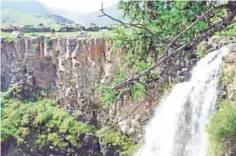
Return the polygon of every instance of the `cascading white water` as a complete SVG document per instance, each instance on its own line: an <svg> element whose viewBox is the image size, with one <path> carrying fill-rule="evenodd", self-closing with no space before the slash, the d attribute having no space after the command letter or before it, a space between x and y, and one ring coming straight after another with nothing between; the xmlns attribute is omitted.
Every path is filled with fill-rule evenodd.
<svg viewBox="0 0 236 156"><path fill-rule="evenodd" d="M135 155L136 156L206 156L207 152L207 135L205 131L206 125L207 124L210 112L214 111L217 98L217 86L220 75L220 66L222 61L222 57L230 51L230 46L225 46L225 47L210 53L199 61L192 71L192 76L189 81L175 85L173 89L169 95L163 98L160 104L157 108L154 116L148 124L145 130L145 143Z"/></svg>

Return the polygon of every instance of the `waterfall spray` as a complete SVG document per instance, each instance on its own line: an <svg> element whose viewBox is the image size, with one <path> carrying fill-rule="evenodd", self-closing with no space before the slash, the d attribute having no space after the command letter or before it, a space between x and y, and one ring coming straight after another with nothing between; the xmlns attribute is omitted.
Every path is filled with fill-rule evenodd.
<svg viewBox="0 0 236 156"><path fill-rule="evenodd" d="M222 57L230 51L231 46L225 46L220 49L210 53L200 60L193 69L191 79L186 82L180 83L174 86L171 92L168 96L163 98L161 102L157 108L154 116L145 128L145 143L135 155L136 156L206 156L207 152L207 135L205 131L206 125L208 122L209 114L215 110L217 98L217 88L220 75L220 66L222 61Z"/></svg>

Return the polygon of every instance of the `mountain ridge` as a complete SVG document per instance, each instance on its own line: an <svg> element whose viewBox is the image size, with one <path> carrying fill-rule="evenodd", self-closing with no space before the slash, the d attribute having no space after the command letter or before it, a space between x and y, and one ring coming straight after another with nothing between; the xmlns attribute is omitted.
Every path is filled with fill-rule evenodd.
<svg viewBox="0 0 236 156"><path fill-rule="evenodd" d="M37 1L1 1L1 23L12 24L28 24L32 25L41 23L48 24L59 24L68 23L70 24L75 22L60 15L55 14L49 11L45 5Z"/></svg>
<svg viewBox="0 0 236 156"><path fill-rule="evenodd" d="M38 1L8 1L4 0L2 1L1 2L1 12L2 16L1 23L5 23L26 24L34 24L43 23L47 24L56 23L60 24L67 23L71 24L72 23L87 24L85 23L106 24L110 24L117 23L107 17L97 17L102 14L99 10L88 13L82 12L76 12L48 6ZM117 9L118 3L117 3L103 9L105 12L115 18L121 19L122 11Z"/></svg>

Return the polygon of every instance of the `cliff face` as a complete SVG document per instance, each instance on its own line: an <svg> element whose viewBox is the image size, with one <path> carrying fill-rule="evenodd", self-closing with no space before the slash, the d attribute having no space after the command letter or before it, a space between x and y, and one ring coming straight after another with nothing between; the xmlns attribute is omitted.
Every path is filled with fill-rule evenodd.
<svg viewBox="0 0 236 156"><path fill-rule="evenodd" d="M232 124L234 121L235 124L236 109L236 46L235 46L233 51L224 57L224 62L222 66L222 70L223 72L221 81L222 91L221 97L219 100L220 107L220 111L217 113L223 112L227 113L226 116L228 116L226 122L227 120L228 125ZM231 128L229 128L231 126L225 126L224 129L228 128L228 133L224 137L222 154L226 156L236 155L236 140L234 135L235 135L235 125ZM228 103L232 108L232 112L226 112L224 106L221 101L225 101L224 100L228 102ZM222 121L226 120L223 117ZM233 133L229 133L231 130L232 132Z"/></svg>
<svg viewBox="0 0 236 156"><path fill-rule="evenodd" d="M117 60L109 55L109 47L103 38L82 39L68 38L55 38L39 37L35 39L25 38L18 39L16 42L6 43L2 43L1 48L1 64L2 68L1 73L1 85L2 91L10 86L9 85L14 84L22 87L23 91L21 97L18 98L24 99L31 96L36 90L41 89L53 93L57 103L67 109L70 113L74 115L80 120L90 122L96 120L91 101L93 101L94 93L94 88L97 84L104 83L109 83L112 73L114 73ZM78 113L74 110L78 110L83 112L83 114Z"/></svg>
<svg viewBox="0 0 236 156"><path fill-rule="evenodd" d="M136 143L142 138L143 124L144 126L152 114L152 110L158 103L158 101L167 83L172 84L185 80L190 76L189 71L200 58L192 51L186 54L186 56L180 56L176 62L169 62L153 71L161 75L158 81L153 83L153 87L148 90L152 95L149 100L136 109L136 105L138 102L128 98L124 99L124 105L117 108L110 107L106 114L102 114L98 111L99 103L96 98L97 97L95 87L99 84L109 84L120 62L118 54L111 55L111 51L109 46L103 38L81 38L77 39L73 38L57 38L39 37L35 39L29 38L21 38L13 42L6 42L1 44L1 86L2 90L6 89L11 85L15 85L20 86L22 92L16 95L18 99L26 99L31 97L39 91L44 91L49 93L56 101L59 106L64 108L77 119L86 123L91 123L96 125L106 118L115 122L123 118L134 109L137 111L116 125L120 128L123 134L130 136ZM236 63L235 51L224 57L223 72L223 78L225 79L221 85L223 89L222 95L228 98L233 104L236 99L235 79ZM205 52L210 52L226 44L236 42L234 38L221 38L213 37L207 42L202 42L199 46ZM229 153L235 147L235 143L229 140L225 146L225 150ZM112 152L116 152L117 148L113 149L113 146L108 145ZM114 118L114 110L117 110L117 114Z"/></svg>

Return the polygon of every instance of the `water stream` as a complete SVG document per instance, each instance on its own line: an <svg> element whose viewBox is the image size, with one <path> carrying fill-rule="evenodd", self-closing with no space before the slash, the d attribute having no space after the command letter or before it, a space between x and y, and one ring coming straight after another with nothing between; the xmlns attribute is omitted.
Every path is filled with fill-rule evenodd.
<svg viewBox="0 0 236 156"><path fill-rule="evenodd" d="M196 64L192 71L192 75L189 81L177 84L173 88L170 94L163 98L156 109L154 117L151 120L146 127L145 132L145 143L135 155L136 156L207 156L207 140L206 125L208 122L210 113L215 110L217 98L217 93L218 83L220 76L220 66L222 61L222 57L230 51L230 46L226 46L208 54Z"/></svg>

